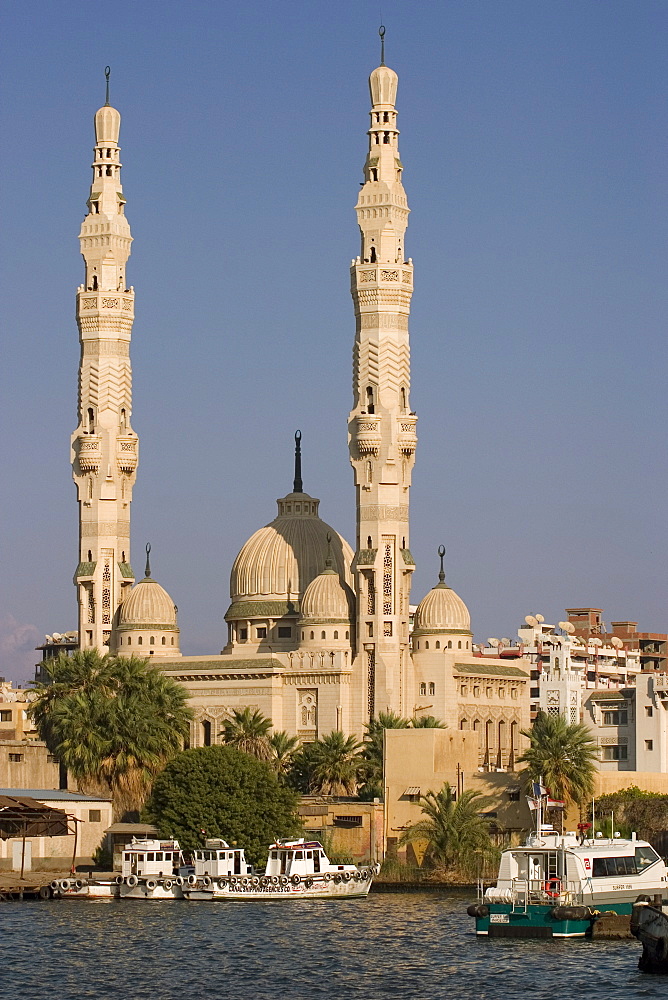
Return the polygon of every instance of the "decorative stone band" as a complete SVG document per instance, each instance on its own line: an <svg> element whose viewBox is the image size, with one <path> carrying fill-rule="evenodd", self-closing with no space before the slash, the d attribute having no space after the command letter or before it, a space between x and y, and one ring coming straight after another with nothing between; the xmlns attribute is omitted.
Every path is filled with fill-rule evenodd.
<svg viewBox="0 0 668 1000"><path fill-rule="evenodd" d="M203 697L208 696L228 699L234 697L265 697L273 695L272 688L268 687L260 687L226 688L222 691L220 687L218 688L203 689L197 688L190 694ZM217 707L206 706L205 713L217 714ZM228 710L223 707L223 711Z"/></svg>
<svg viewBox="0 0 668 1000"><path fill-rule="evenodd" d="M368 313L363 313L358 315L358 324L360 329L396 329L404 331L408 331L408 320L409 318L407 313L383 313L372 312Z"/></svg>
<svg viewBox="0 0 668 1000"><path fill-rule="evenodd" d="M354 616L347 618L336 618L314 617L299 617L299 624L304 626L313 625L349 625L354 620Z"/></svg>
<svg viewBox="0 0 668 1000"><path fill-rule="evenodd" d="M288 616L298 616L300 608L299 602L296 598L294 601L243 601L233 602L228 609L224 617L227 622L242 619L250 619L258 617L279 619Z"/></svg>
<svg viewBox="0 0 668 1000"><path fill-rule="evenodd" d="M118 632L139 631L146 631L152 629L158 631L178 634L181 630L175 626L162 623L141 623L122 623L117 627Z"/></svg>
<svg viewBox="0 0 668 1000"><path fill-rule="evenodd" d="M91 522L84 522L81 526L81 535L87 537L98 535L104 535L109 536L118 535L122 537L129 537L130 527L129 521L109 522Z"/></svg>
<svg viewBox="0 0 668 1000"><path fill-rule="evenodd" d="M462 635L471 637L474 634L470 631L461 629L443 628L430 628L426 629L414 629L411 634L416 637L419 637L423 635L453 635L462 636ZM452 652L452 650L444 649L440 652ZM459 666L456 666L457 671L461 669Z"/></svg>
<svg viewBox="0 0 668 1000"><path fill-rule="evenodd" d="M408 505L362 505L360 508L360 520L365 521L386 520L405 521L409 521L409 509Z"/></svg>
<svg viewBox="0 0 668 1000"><path fill-rule="evenodd" d="M314 685L333 684L337 683L346 684L350 684L352 670L343 668L336 668L326 672L310 673L302 671L283 674L283 681L285 685L301 685L305 684Z"/></svg>
<svg viewBox="0 0 668 1000"><path fill-rule="evenodd" d="M130 342L128 340L114 339L98 339L83 342L83 353L85 357L91 359L104 356L117 357L129 357Z"/></svg>

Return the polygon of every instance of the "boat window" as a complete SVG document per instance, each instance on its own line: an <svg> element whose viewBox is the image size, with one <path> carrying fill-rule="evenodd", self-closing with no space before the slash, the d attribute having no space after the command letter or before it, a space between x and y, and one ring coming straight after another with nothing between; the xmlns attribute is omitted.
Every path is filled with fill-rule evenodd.
<svg viewBox="0 0 668 1000"><path fill-rule="evenodd" d="M294 854L294 859L297 860L303 860L303 856L304 856L302 851L296 851Z"/></svg>
<svg viewBox="0 0 668 1000"><path fill-rule="evenodd" d="M313 854L313 867L314 873L319 873L321 869L320 866L320 857L319 852L315 851Z"/></svg>
<svg viewBox="0 0 668 1000"><path fill-rule="evenodd" d="M147 859L148 861L152 861L155 860L155 856L153 852L149 852L147 855Z"/></svg>
<svg viewBox="0 0 668 1000"><path fill-rule="evenodd" d="M593 858L593 877L607 877L631 874L636 874L636 866L635 857L617 856L619 857L597 858Z"/></svg>
<svg viewBox="0 0 668 1000"><path fill-rule="evenodd" d="M239 852L234 852L234 874L241 874L241 857Z"/></svg>
<svg viewBox="0 0 668 1000"><path fill-rule="evenodd" d="M163 852L156 852L155 856L155 860L158 861L162 861L163 859ZM149 855L149 859L151 859L150 857Z"/></svg>
<svg viewBox="0 0 668 1000"><path fill-rule="evenodd" d="M306 858L308 859L312 859L313 855L313 853L312 851L308 851L307 853L306 851Z"/></svg>
<svg viewBox="0 0 668 1000"><path fill-rule="evenodd" d="M278 853L277 851L273 851L272 853L271 851L271 856L274 860L278 859Z"/></svg>
<svg viewBox="0 0 668 1000"><path fill-rule="evenodd" d="M635 860L638 872L642 872L649 866L659 860L659 855L649 846L644 846L635 849Z"/></svg>
<svg viewBox="0 0 668 1000"><path fill-rule="evenodd" d="M146 858L144 854L138 854L137 856L137 860L141 862L143 862L147 859Z"/></svg>

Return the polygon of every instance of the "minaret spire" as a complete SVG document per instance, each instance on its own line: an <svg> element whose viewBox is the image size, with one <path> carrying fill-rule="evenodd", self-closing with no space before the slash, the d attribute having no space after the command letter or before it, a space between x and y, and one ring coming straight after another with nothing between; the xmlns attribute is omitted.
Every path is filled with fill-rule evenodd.
<svg viewBox="0 0 668 1000"><path fill-rule="evenodd" d="M303 485L301 467L301 441L302 435L300 430L297 430L294 435L295 443L294 473L293 492L298 493L303 493Z"/></svg>
<svg viewBox="0 0 668 1000"><path fill-rule="evenodd" d="M411 711L406 680L408 669L408 621L410 580L414 564L409 549L409 493L416 446L416 416L409 407L410 373L408 322L413 283L412 260L406 258L404 240L409 211L402 180L403 166L399 155L396 101L398 75L384 64L384 26L380 26L381 64L369 77L371 104L368 149L356 210L361 237L361 252L351 265L351 288L355 308L356 330L353 357L353 407L349 419L349 447L357 494L357 648L367 661L357 677L364 678L366 691L358 691L358 700L366 702L367 716L357 721L360 727L379 711L392 710L404 715Z"/></svg>
<svg viewBox="0 0 668 1000"><path fill-rule="evenodd" d="M146 542L145 552L146 550L146 559L145 574L145 578L150 578L151 574L150 565L150 560L151 544Z"/></svg>
<svg viewBox="0 0 668 1000"><path fill-rule="evenodd" d="M381 54L380 65L385 67L385 35L386 31L385 27L382 23L379 28L379 34L381 41Z"/></svg>
<svg viewBox="0 0 668 1000"><path fill-rule="evenodd" d="M438 554L440 558L439 585L444 586L445 584L445 576L444 565L445 547L441 544L438 549Z"/></svg>
<svg viewBox="0 0 668 1000"><path fill-rule="evenodd" d="M105 67L106 103L95 114L95 140L92 183L79 238L85 266L85 283L78 288L76 312L81 350L79 374L78 426L71 439L73 477L77 486L79 507L79 563L75 576L79 607L79 640L81 647L96 647L103 651L108 647L115 612L134 579L130 563L130 507L138 460L138 438L131 426L132 380L129 351L134 315L134 291L126 282L126 266L133 238L124 212L125 200L122 189L119 138L121 115L109 103L109 66Z"/></svg>

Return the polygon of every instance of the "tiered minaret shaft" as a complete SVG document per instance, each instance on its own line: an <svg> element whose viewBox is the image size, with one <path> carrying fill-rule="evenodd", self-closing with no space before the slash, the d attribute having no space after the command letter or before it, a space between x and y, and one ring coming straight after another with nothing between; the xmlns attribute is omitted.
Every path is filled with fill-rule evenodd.
<svg viewBox="0 0 668 1000"><path fill-rule="evenodd" d="M75 576L79 606L79 643L81 647L107 648L114 615L125 589L135 581L130 564L130 506L138 459L138 439L131 427L131 373L129 350L134 314L134 290L126 284L126 266L132 238L124 210L125 203L120 178L119 145L120 113L107 104L95 114L95 143L92 182L86 215L79 237L85 264L85 282L77 292L77 317L81 347L79 378L79 424L72 437L72 469L78 492L80 536L79 564Z"/></svg>
<svg viewBox="0 0 668 1000"><path fill-rule="evenodd" d="M357 546L356 569L358 631L358 651L363 663L357 681L368 718L389 709L403 713L409 710L406 677L408 669L408 625L410 580L414 565L409 549L409 492L416 445L416 418L409 405L410 371L408 321L413 283L413 263L405 258L404 239L409 210L402 182L402 165L399 157L396 101L397 74L383 64L370 75L371 103L368 155L356 209L362 239L360 256L352 262L351 277L356 319L353 372L354 405L349 418L349 445L357 492Z"/></svg>

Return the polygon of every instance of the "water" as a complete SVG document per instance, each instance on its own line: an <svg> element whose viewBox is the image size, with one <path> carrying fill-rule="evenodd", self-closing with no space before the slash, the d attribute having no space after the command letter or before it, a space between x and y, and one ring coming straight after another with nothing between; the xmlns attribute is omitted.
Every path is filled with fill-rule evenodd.
<svg viewBox="0 0 668 1000"><path fill-rule="evenodd" d="M0 999L5 1000L82 1000L118 997L122 1000L282 1000L322 1000L394 998L398 1000L517 1000L563 1000L579 996L592 1000L667 997L668 979L639 974L636 966L642 947L635 941L587 942L476 940L472 920L465 913L467 899L439 895L378 893L359 901L261 902L224 903L220 902L71 901L0 903Z"/></svg>

